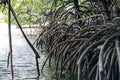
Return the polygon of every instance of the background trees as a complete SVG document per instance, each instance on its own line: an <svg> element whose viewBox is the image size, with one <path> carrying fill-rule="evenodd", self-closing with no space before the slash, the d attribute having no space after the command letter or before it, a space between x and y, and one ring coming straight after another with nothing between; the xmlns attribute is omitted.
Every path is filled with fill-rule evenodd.
<svg viewBox="0 0 120 80"><path fill-rule="evenodd" d="M74 6L75 11L75 15L76 14L78 18L84 17L87 14L83 15L85 11L88 11L88 15L90 12L95 14L98 13L104 12L107 15L108 19L112 19L114 17L119 15L119 7L120 9L119 5L120 1L116 0L107 0L109 1L105 0L45 0L47 1L41 0L13 0L12 3L12 5L15 10L17 14L17 16L21 24L36 24L34 23L42 22L45 17L50 15L50 14L54 12L53 10L54 10L58 8L62 5L68 3L66 4L71 4L67 6L66 9L70 8L70 7ZM4 11L4 14L7 15L7 13L8 12ZM13 21L14 23L14 20Z"/></svg>
<svg viewBox="0 0 120 80"><path fill-rule="evenodd" d="M18 1L20 0L16 1L17 5L13 2L13 6L17 14L19 21L23 24L29 24L42 23L40 26L42 30L39 35L34 44L35 44L38 49L45 48L48 53L48 55L45 61L41 70L42 72L47 61L49 61L49 65L51 68L51 61L53 57L55 61L55 74L58 75L58 78L62 78L62 75L65 75L65 73L72 75L78 76L78 80L88 79L89 80L119 80L120 64L119 56L120 56L119 52L120 36L120 30L119 26L120 22L119 11L119 1L115 0L52 0L45 1L43 0L31 0L29 1L27 0Z"/></svg>

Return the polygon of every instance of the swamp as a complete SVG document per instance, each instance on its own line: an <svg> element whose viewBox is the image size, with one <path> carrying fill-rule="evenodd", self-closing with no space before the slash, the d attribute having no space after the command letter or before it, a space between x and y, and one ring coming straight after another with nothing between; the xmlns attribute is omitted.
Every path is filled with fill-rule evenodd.
<svg viewBox="0 0 120 80"><path fill-rule="evenodd" d="M1 9L0 16L0 80L120 80L120 0L0 0L0 11Z"/></svg>

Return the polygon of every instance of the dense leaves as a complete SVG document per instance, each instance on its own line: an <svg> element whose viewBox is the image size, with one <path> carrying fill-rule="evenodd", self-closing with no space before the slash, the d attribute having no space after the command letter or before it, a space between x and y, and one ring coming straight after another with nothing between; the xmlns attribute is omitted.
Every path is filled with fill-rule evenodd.
<svg viewBox="0 0 120 80"><path fill-rule="evenodd" d="M51 9L52 4L52 0L12 0L12 6L16 13L18 19L21 24L25 24L29 25L38 23L38 22L42 20L40 19L44 19L46 14L48 14L49 10L50 7ZM6 11L2 12L6 15L7 15L7 4L6 6ZM14 24L15 22L14 17L13 16L12 21ZM3 8L4 6L5 5L1 5L3 6L1 9L3 9ZM7 21L6 17L5 20Z"/></svg>

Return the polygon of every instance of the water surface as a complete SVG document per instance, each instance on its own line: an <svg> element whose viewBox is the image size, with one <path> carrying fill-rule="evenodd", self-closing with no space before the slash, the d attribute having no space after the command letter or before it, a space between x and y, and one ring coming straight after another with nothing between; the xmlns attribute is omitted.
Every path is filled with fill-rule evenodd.
<svg viewBox="0 0 120 80"><path fill-rule="evenodd" d="M51 70L46 66L44 70L44 73L46 74L41 74L40 78L36 79L37 74L35 60L34 54L33 52L28 45L26 41L22 35L19 29L15 29L17 28L14 26L12 26L12 40L13 56L14 72L15 80L55 80ZM11 76L10 67L7 68L7 58L9 50L9 46L8 43L9 45L8 41L9 43L8 35L8 31L7 24L5 23L0 23L0 80L11 80ZM40 69L42 65L46 55L43 55L46 53L42 53L40 52L41 59L40 57L39 62L39 63ZM34 37L29 37L29 39L30 39L32 43L35 39Z"/></svg>

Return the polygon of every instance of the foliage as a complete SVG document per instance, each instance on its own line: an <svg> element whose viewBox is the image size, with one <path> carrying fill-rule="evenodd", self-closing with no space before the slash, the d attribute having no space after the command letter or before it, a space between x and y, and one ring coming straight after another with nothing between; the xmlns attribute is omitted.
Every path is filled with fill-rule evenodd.
<svg viewBox="0 0 120 80"><path fill-rule="evenodd" d="M78 80L118 80L120 79L119 75L120 71L120 58L119 60L120 52L120 25L119 27L120 21L120 15L119 11L120 11L118 4L119 4L119 1L115 0L82 0L84 1L78 0L47 0L49 1L43 0L21 0L23 1L18 0L18 1L14 0L12 4L14 8L17 13L17 16L19 20L22 24L33 24L41 22L42 19L44 23L41 24L41 26L42 30L37 39L35 42L36 46L38 49L45 48L48 53L48 55L45 61L41 70L43 72L44 67L47 61L49 61L49 65L51 68L51 59L54 58L55 62L55 74L59 76L59 78L63 78L62 77L65 73L78 76Z"/></svg>
<svg viewBox="0 0 120 80"><path fill-rule="evenodd" d="M50 6L51 6L51 2L49 0L45 2L44 0L26 0L20 1L22 0L16 0L13 4L13 6L17 14L17 16L19 20L22 24L34 24L36 21L41 19L44 15L44 13L42 12L49 10Z"/></svg>
<svg viewBox="0 0 120 80"><path fill-rule="evenodd" d="M44 19L45 15L48 14L49 10L50 7L51 9L52 4L52 0L44 0L46 1L42 0L12 0L11 4L17 15L17 17L20 23L22 24L26 24L31 25L29 24L34 24L38 21L41 21L41 19ZM7 4L6 7L3 13L7 16ZM12 16L12 21L15 25L15 21L13 17ZM3 9L2 5L0 9L2 10ZM4 19L7 20L7 17Z"/></svg>

